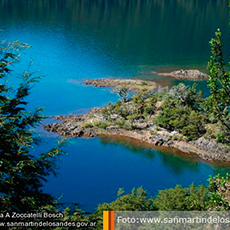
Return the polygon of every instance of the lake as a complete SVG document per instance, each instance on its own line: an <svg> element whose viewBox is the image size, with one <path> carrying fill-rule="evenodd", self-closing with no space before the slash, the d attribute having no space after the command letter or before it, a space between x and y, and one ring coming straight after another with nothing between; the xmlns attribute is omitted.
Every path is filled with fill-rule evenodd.
<svg viewBox="0 0 230 230"><path fill-rule="evenodd" d="M164 85L173 86L181 81L154 75L151 71L168 71L176 69L197 68L205 72L210 53L209 41L218 27L223 31L224 55L228 57L228 1L218 0L173 0L52 0L48 1L38 0L0 0L0 26L3 30L0 34L1 39L7 39L8 41L19 40L32 46L22 56L22 62L16 66L18 73L28 68L28 64L32 61L31 71L39 70L38 74L45 76L32 90L28 98L30 111L38 107L44 107L44 114L49 117L54 115L83 113L96 106L100 107L109 102L115 102L119 97L109 89L99 89L84 85L84 79L89 78L115 77L152 80ZM178 184L187 186L193 182L197 184L206 183L209 176L230 171L228 166L206 163L196 158L178 154L171 150L157 149L128 139L110 138L96 138L92 139L70 139L65 149L69 153L58 160L58 177L51 176L43 189L57 197L63 196L61 201L65 203L79 203L84 210L93 211L98 203L109 202L116 198L117 191L121 187L128 192L134 187L142 186L149 191L150 195L156 194L158 190L172 187ZM44 140L44 144L38 147L35 153L47 151L60 138L55 134L47 133L40 127L37 131L38 135ZM208 90L205 82L198 82L198 87L204 91L204 95L208 95ZM195 83L190 81L183 81L189 85Z"/></svg>

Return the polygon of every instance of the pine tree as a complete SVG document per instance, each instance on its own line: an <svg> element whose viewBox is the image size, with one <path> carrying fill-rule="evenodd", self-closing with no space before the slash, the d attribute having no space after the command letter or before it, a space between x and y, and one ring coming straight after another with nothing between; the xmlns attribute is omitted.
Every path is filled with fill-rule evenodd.
<svg viewBox="0 0 230 230"><path fill-rule="evenodd" d="M221 33L219 28L215 34L215 38L211 39L210 43L212 56L210 58L208 65L209 72L210 74L208 87L210 88L211 96L211 103L213 112L216 117L221 123L223 130L225 133L225 141L228 142L230 141L230 73L225 70L225 65L223 57L221 38Z"/></svg>
<svg viewBox="0 0 230 230"><path fill-rule="evenodd" d="M62 152L58 145L49 152L40 155L36 157L31 154L33 145L37 142L31 131L31 127L35 127L43 118L40 113L41 108L37 109L34 113L26 110L27 103L25 97L29 95L30 89L33 83L38 81L40 77L35 77L31 74L25 71L22 75L21 82L16 88L8 86L8 79L14 77L15 73L12 69L15 63L19 61L20 55L24 49L28 48L28 45L17 42L10 43L2 42L0 46L0 212L11 211L25 212L28 211L40 211L45 205L54 205L54 200L52 196L42 191L42 184L51 173L55 173L55 158Z"/></svg>

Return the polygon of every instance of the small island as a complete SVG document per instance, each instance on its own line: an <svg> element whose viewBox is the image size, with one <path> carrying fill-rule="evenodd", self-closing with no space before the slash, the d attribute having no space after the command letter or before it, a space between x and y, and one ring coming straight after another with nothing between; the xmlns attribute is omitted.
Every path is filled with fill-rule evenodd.
<svg viewBox="0 0 230 230"><path fill-rule="evenodd" d="M61 123L57 123L45 125L45 130L49 131L56 132L63 136L80 137L92 138L96 136L105 135L128 137L158 146L162 146L177 149L187 154L198 154L202 159L210 161L223 161L230 162L230 146L216 138L221 132L221 127L218 121L210 122L208 118L208 112L205 111L206 101L202 96L200 92L196 92L196 84L192 87L186 87L183 83L169 89L160 87L156 91L156 84L152 82L144 81L116 79L99 79L97 80L87 80L86 84L94 85L98 87L114 87L120 90L119 94L122 98L114 104L110 103L102 108L93 108L89 113L81 115L59 116L55 116L55 118L61 120ZM123 86L128 86L128 89L138 93L128 99Z"/></svg>
<svg viewBox="0 0 230 230"><path fill-rule="evenodd" d="M192 70L194 69L185 70L181 69L182 70L177 70L170 72L158 72L152 71L152 73L161 76L169 76L177 79L181 79L198 80L207 80L209 77L210 76L196 69Z"/></svg>

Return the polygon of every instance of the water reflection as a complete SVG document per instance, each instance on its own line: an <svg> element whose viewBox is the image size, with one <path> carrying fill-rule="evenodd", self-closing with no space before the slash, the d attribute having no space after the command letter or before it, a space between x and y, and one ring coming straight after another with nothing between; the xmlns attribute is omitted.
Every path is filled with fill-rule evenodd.
<svg viewBox="0 0 230 230"><path fill-rule="evenodd" d="M102 144L105 146L109 145L112 146L122 145L124 148L125 149L130 151L130 149L133 154L136 154L143 158L151 161L152 159L153 161L156 156L156 153L153 148L152 148L149 146L134 140L130 138L126 138L117 136L115 137L108 136L104 136L100 138Z"/></svg>
<svg viewBox="0 0 230 230"><path fill-rule="evenodd" d="M200 159L197 157L193 155L186 155L176 150L165 148L159 147L155 148L152 146L148 144L143 144L145 143L130 138L114 136L113 137L109 136L111 137L101 137L100 139L103 145L108 145L112 146L121 145L127 150L128 150L142 158L146 160L154 162L155 160L158 161L160 160L160 164L165 168L167 168L176 175L180 175L187 171L188 170L195 172L199 172L199 165Z"/></svg>
<svg viewBox="0 0 230 230"><path fill-rule="evenodd" d="M208 42L213 35L215 30L220 27L224 31L228 31L228 1L214 0L207 0L203 1L197 0L177 0L173 1L167 0L80 0L52 0L48 1L38 0L35 1L27 0L16 1L0 0L0 15L4 21L12 20L16 23L21 23L26 22L40 24L44 24L48 27L58 24L64 28L62 32L66 37L69 31L76 37L82 34L92 37L95 43L98 39L102 43L99 48L114 55L112 60L120 63L119 68L123 69L127 65L139 66L144 65L151 65L155 66L162 65L180 65L198 66L205 70L209 55L209 47ZM224 40L226 43L228 34L224 33ZM92 43L92 49L96 48Z"/></svg>
<svg viewBox="0 0 230 230"><path fill-rule="evenodd" d="M215 175L219 173L223 175L230 171L230 164L223 162L206 162L197 156L193 154L186 154L178 150L164 147L154 146L131 138L116 136L100 136L101 143L105 146L107 145L112 146L117 146L121 145L127 150L135 154L144 159L149 161L160 160L161 164L166 168L167 168L175 174L180 175L184 173L189 169L190 171L199 173L200 169L199 165L210 165L212 169L213 173L209 174Z"/></svg>

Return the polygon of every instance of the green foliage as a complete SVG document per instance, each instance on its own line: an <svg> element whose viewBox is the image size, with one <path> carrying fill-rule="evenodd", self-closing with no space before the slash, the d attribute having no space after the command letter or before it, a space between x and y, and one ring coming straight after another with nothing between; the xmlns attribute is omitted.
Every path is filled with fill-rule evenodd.
<svg viewBox="0 0 230 230"><path fill-rule="evenodd" d="M170 101L166 102L162 105L161 110L158 116L155 120L155 122L164 128L171 131L175 130L179 130L183 128L186 124L187 122L187 118L190 112L189 110L188 112L188 108L184 107L181 106L172 108L171 105Z"/></svg>
<svg viewBox="0 0 230 230"><path fill-rule="evenodd" d="M104 210L123 211L150 211L154 209L153 204L153 199L147 197L147 192L142 187L136 188L138 189L133 188L130 194L125 194L124 190L123 189L119 189L118 194L118 198L114 201L110 203L107 203L99 204L97 209L96 212L89 216L98 222L98 227L97 225L98 230L103 228L102 220L103 212Z"/></svg>
<svg viewBox="0 0 230 230"><path fill-rule="evenodd" d="M229 138L228 134L224 131L220 132L218 132L216 136L216 141L220 143L225 143L230 144L229 142Z"/></svg>
<svg viewBox="0 0 230 230"><path fill-rule="evenodd" d="M202 107L202 100L201 93L196 93L196 85L190 88L185 87L183 84L179 84L179 85L172 88L167 95L164 100L159 114L154 121L159 125L164 128L170 131L176 130L187 137L189 141L190 140L194 140L202 136L206 132L204 127L205 121L203 113L200 112Z"/></svg>
<svg viewBox="0 0 230 230"><path fill-rule="evenodd" d="M130 194L124 194L124 191L121 191L121 189L119 189L119 194L118 198L114 201L110 203L106 203L102 204L99 205L97 211L109 210L122 211L133 211L137 210L142 211L149 211L154 209L153 205L153 201L152 198L147 198L147 192L141 187L134 189L133 188Z"/></svg>
<svg viewBox="0 0 230 230"><path fill-rule="evenodd" d="M144 115L148 115L151 116L155 113L156 107L157 99L155 95L153 95L151 96L145 100L144 107Z"/></svg>
<svg viewBox="0 0 230 230"><path fill-rule="evenodd" d="M229 193L230 189L230 177L228 173L225 177L218 175L214 177L209 179L209 184L206 188L202 185L196 187L193 183L188 188L184 188L180 185L178 185L174 188L160 190L156 197L148 197L146 191L142 187L132 190L130 194L125 194L124 189L119 189L118 193L118 197L114 202L108 203L100 204L95 214L94 215L98 216L102 215L102 210L129 211L151 211L155 210L164 211L185 211L226 210L230 210L230 197Z"/></svg>
<svg viewBox="0 0 230 230"><path fill-rule="evenodd" d="M230 175L228 174L227 173L225 177L223 177L218 174L217 176L209 178L209 185L208 187L210 192L209 195L209 205L211 210L218 210L216 211L223 210L230 210L230 193L229 195L230 187Z"/></svg>
<svg viewBox="0 0 230 230"><path fill-rule="evenodd" d="M163 190L159 191L158 195L157 196L154 200L154 205L158 210L163 211L171 211L175 210L182 211L189 211L196 210L198 211L205 210L207 205L207 189L202 185L196 188L193 184L188 188L183 188L179 185L178 184L175 188Z"/></svg>
<svg viewBox="0 0 230 230"><path fill-rule="evenodd" d="M208 87L210 88L211 95L210 97L211 101L212 111L214 115L221 123L223 127L223 130L226 134L226 142L229 143L230 141L230 73L225 70L225 65L223 57L222 48L221 37L221 33L219 28L215 34L216 37L211 39L210 43L212 55L208 64L209 76L210 74Z"/></svg>
<svg viewBox="0 0 230 230"><path fill-rule="evenodd" d="M49 205L55 205L54 200L50 195L43 192L42 190L43 182L46 181L46 177L52 173L55 173L55 158L62 152L59 145L57 146L47 153L44 153L36 157L31 154L33 150L33 144L37 142L30 129L38 124L43 117L40 114L41 109L38 109L34 112L27 111L25 107L27 104L25 97L29 95L31 84L37 81L40 77L34 77L29 73L25 71L21 76L22 81L17 87L13 88L8 85L8 78L13 77L14 73L11 68L13 64L19 60L20 52L29 46L17 42L15 43L1 43L0 52L0 157L0 212L11 211L16 211L20 212L31 211L38 211Z"/></svg>
<svg viewBox="0 0 230 230"><path fill-rule="evenodd" d="M83 127L88 128L92 128L93 126L94 125L90 122L85 122L83 125Z"/></svg>
<svg viewBox="0 0 230 230"><path fill-rule="evenodd" d="M93 125L100 128L105 129L107 129L105 128L109 125L107 123L100 121L96 122L94 122Z"/></svg>
<svg viewBox="0 0 230 230"><path fill-rule="evenodd" d="M142 116L138 114L132 114L128 116L127 115L127 119L132 122L132 123L141 119L142 119Z"/></svg>
<svg viewBox="0 0 230 230"><path fill-rule="evenodd" d="M119 97L121 97L123 102L126 102L128 98L129 95L128 90L128 89L124 87L120 87L122 88L119 88L116 90Z"/></svg>
<svg viewBox="0 0 230 230"><path fill-rule="evenodd" d="M132 130L133 129L132 124L128 121L120 120L117 124L122 128L128 130Z"/></svg>
<svg viewBox="0 0 230 230"><path fill-rule="evenodd" d="M193 86L192 87L188 87L186 86L182 83L181 83L178 85L171 88L164 100L165 101L169 99L174 101L174 106L188 106L193 110L198 111L202 110L201 105L203 101L201 91L197 92L197 84L193 84Z"/></svg>
<svg viewBox="0 0 230 230"><path fill-rule="evenodd" d="M137 107L139 114L143 114L143 105L145 101L144 100L144 96L143 92L141 92L133 96L132 101L132 103L136 106L138 106L138 109Z"/></svg>
<svg viewBox="0 0 230 230"><path fill-rule="evenodd" d="M156 96L144 91L141 91L141 92L135 95L127 101L122 100L124 101L119 100L114 104L109 103L107 107L104 107L101 111L103 117L108 121L122 128L130 130L135 128L136 127L132 124L138 121L139 122L143 122L150 119L149 118L154 114L156 107L156 103L157 101Z"/></svg>
<svg viewBox="0 0 230 230"><path fill-rule="evenodd" d="M206 131L204 125L204 120L205 120L203 115L195 112L196 111L192 111L187 115L189 116L186 116L182 119L184 124L184 127L180 129L179 128L179 132L185 136L186 136L188 140L195 140L200 137L204 135Z"/></svg>

